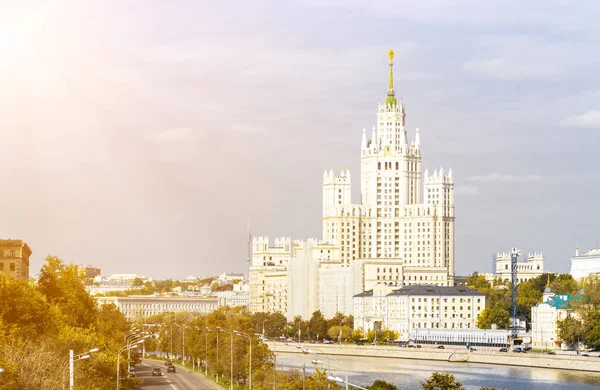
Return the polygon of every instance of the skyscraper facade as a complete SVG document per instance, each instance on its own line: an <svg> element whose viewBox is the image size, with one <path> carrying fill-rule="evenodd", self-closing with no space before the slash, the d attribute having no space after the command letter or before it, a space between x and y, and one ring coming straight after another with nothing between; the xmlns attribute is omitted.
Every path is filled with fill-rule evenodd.
<svg viewBox="0 0 600 390"><path fill-rule="evenodd" d="M410 142L406 122L405 105L395 97L393 73L393 50L389 51L389 79L386 100L377 107L377 122L369 138L363 129L361 144L361 202L352 203L352 184L349 169L337 175L330 170L323 173L323 234L321 240L294 241L279 239L271 249L265 236L254 240L252 262L250 269L250 310L255 311L281 311L290 318L296 315L310 315L312 309L321 311L327 316L339 311L348 314L352 313L352 296L380 284L399 286L422 284L444 286L453 286L454 268L454 179L451 168L447 174L441 169L429 174L428 170L421 174L421 142L418 128ZM292 300L312 303L301 306L291 304ZM272 296L280 297L281 301L270 303ZM279 281L274 283L271 276L278 275ZM286 311L282 310L284 300Z"/></svg>

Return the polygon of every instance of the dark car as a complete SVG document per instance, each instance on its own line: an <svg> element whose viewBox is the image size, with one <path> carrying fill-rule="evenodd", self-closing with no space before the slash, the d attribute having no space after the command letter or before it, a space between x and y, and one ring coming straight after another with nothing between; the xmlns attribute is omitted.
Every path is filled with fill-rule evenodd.
<svg viewBox="0 0 600 390"><path fill-rule="evenodd" d="M585 353L583 354L582 354L579 356L585 357L589 357L589 354Z"/></svg>
<svg viewBox="0 0 600 390"><path fill-rule="evenodd" d="M153 368L152 371L152 376L162 376L162 372L160 368Z"/></svg>
<svg viewBox="0 0 600 390"><path fill-rule="evenodd" d="M165 363L166 366L168 366L172 365L172 362L170 360L166 360Z"/></svg>
<svg viewBox="0 0 600 390"><path fill-rule="evenodd" d="M176 371L175 366L171 365L169 366L168 366L167 370L168 374L170 372L175 373Z"/></svg>
<svg viewBox="0 0 600 390"><path fill-rule="evenodd" d="M549 354L547 355L556 355L556 352L552 351L551 351L547 353Z"/></svg>
<svg viewBox="0 0 600 390"><path fill-rule="evenodd" d="M522 348L518 347L517 347L513 349L514 354L515 353L519 353L524 352Z"/></svg>
<svg viewBox="0 0 600 390"><path fill-rule="evenodd" d="M361 341L357 341L356 345L357 344L358 346L362 346L365 344Z"/></svg>
<svg viewBox="0 0 600 390"><path fill-rule="evenodd" d="M501 348L500 347L499 352L508 352L508 349L506 348Z"/></svg>
<svg viewBox="0 0 600 390"><path fill-rule="evenodd" d="M523 350L524 352L532 350L532 347L528 346L529 347L524 347Z"/></svg>
<svg viewBox="0 0 600 390"><path fill-rule="evenodd" d="M440 345L435 348L437 349L444 349L446 348L442 345Z"/></svg>

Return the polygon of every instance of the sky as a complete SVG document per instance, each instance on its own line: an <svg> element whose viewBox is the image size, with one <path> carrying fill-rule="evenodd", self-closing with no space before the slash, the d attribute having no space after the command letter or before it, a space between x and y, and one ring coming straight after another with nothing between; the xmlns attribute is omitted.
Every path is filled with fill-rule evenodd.
<svg viewBox="0 0 600 390"><path fill-rule="evenodd" d="M246 214L250 204L252 235L296 238L321 237L321 184L323 168L350 169L354 177L353 200L358 204L361 130L376 125L376 108L387 96L387 49L394 48L396 94L406 105L409 140L420 127L423 168L453 168L456 185L456 274L491 271L493 254L517 246L525 252L543 252L549 271L568 272L577 243L583 251L595 247L600 239L600 29L600 5L595 2L442 0L422 1L297 0L216 2L172 0L0 1L0 237L24 239L32 249L31 276L36 277L45 256L51 253L71 263L101 267L103 273L137 273L160 279L246 271Z"/></svg>

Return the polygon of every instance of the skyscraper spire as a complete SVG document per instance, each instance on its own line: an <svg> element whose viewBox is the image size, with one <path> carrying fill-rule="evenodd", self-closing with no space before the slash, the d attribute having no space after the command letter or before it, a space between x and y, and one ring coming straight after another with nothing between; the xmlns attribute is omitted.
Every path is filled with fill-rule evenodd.
<svg viewBox="0 0 600 390"><path fill-rule="evenodd" d="M395 95L393 75L393 61L394 53L391 48L388 53L389 59L390 60L389 65L389 83L386 101L386 106L395 107L397 106L397 101Z"/></svg>

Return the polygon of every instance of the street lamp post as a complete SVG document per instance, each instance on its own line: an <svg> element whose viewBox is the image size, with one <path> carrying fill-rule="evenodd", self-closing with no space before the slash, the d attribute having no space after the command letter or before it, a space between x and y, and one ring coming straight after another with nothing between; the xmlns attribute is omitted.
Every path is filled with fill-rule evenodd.
<svg viewBox="0 0 600 390"><path fill-rule="evenodd" d="M185 331L186 325L184 324L180 325L177 325L182 328L182 365L185 365Z"/></svg>
<svg viewBox="0 0 600 390"><path fill-rule="evenodd" d="M128 350L134 347L139 344L143 343L146 337L146 336L142 338L137 340L133 340L132 342L128 342L126 345L119 349L118 353L117 364L117 390L121 389L120 388L120 359L121 353L127 349Z"/></svg>
<svg viewBox="0 0 600 390"><path fill-rule="evenodd" d="M233 330L231 330L230 333L230 390L233 390ZM224 333L228 333L227 331L219 327L217 327L218 330L224 332Z"/></svg>
<svg viewBox="0 0 600 390"><path fill-rule="evenodd" d="M74 363L77 361L86 359L90 358L91 354L99 351L98 347L83 353L75 355L73 350L69 350L69 356L64 362L62 366L62 380L63 390L65 390L66 386L65 374L68 366L69 368L69 389L72 390L74 386Z"/></svg>
<svg viewBox="0 0 600 390"><path fill-rule="evenodd" d="M252 340L250 336L241 332L237 331L233 331L239 336L247 338L249 342L249 390L252 390Z"/></svg>
<svg viewBox="0 0 600 390"><path fill-rule="evenodd" d="M210 330L211 329L207 328L205 330L205 376L208 376L208 332L210 332Z"/></svg>
<svg viewBox="0 0 600 390"><path fill-rule="evenodd" d="M338 364L337 368L343 372L345 377L345 389L348 390L349 383L348 382L347 375L346 371L342 368L342 363L337 360L329 356L322 351L317 349L313 350L305 348L304 349L303 347L302 352L306 354L323 355L324 357L328 359L329 371L331 366L331 361L333 361L337 363ZM312 363L316 365L318 364L322 364L322 362L318 360L312 360ZM314 352L316 351L320 352L318 353Z"/></svg>

